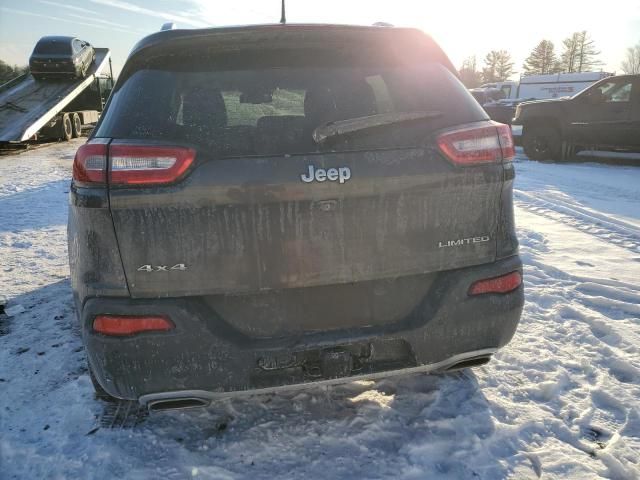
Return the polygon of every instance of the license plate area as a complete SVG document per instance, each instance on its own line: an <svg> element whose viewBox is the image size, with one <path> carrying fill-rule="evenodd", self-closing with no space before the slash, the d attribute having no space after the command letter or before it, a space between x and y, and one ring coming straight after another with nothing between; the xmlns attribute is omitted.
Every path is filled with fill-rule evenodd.
<svg viewBox="0 0 640 480"><path fill-rule="evenodd" d="M251 380L256 386L267 387L274 384L291 383L300 383L321 380L326 380L417 366L416 360L409 343L401 339L367 341L327 348L321 348L296 352L288 352L266 353L258 358L256 371Z"/></svg>

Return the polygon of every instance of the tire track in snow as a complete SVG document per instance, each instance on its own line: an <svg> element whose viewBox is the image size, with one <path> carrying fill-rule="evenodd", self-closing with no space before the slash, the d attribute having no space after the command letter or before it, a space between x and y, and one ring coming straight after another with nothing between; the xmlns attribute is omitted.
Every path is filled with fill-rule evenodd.
<svg viewBox="0 0 640 480"><path fill-rule="evenodd" d="M594 212L565 200L549 192L541 192L540 195L545 195L544 199L531 193L515 189L514 196L517 206L523 208L532 213L546 217L577 229L604 241L628 250L635 254L640 253L640 229L618 219L613 218L601 213Z"/></svg>
<svg viewBox="0 0 640 480"><path fill-rule="evenodd" d="M640 285L604 279L586 278L564 269L562 264L554 265L547 262L546 250L553 247L542 232L520 227L518 232L521 242L521 255L525 264L526 299L525 312L516 340L520 354L527 349L540 352L542 357L519 365L531 381L525 389L526 397L553 411L557 417L546 425L560 441L586 453L604 467L598 474L612 478L629 479L638 478L640 460L639 411L632 390L640 381L640 328L638 310L640 303ZM498 359L510 363L519 361L518 356L500 358L507 352L499 352ZM546 216L553 221L565 221L552 213ZM623 229L614 227L608 233L620 235ZM552 368L546 371L550 353L554 361ZM544 329L545 335L539 336L540 329ZM588 235L592 232L579 229Z"/></svg>

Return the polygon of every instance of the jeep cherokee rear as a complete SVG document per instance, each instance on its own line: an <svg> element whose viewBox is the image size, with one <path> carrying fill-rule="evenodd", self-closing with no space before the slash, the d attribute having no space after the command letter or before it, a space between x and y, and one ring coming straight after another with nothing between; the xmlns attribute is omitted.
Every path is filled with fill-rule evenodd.
<svg viewBox="0 0 640 480"><path fill-rule="evenodd" d="M70 200L69 245L72 283L92 375L108 395L150 404L177 399L200 404L219 394L413 370L442 370L484 362L513 336L522 311L523 293L512 211L513 146L509 128L491 121L456 78L452 64L430 38L418 30L369 27L289 25L160 32L140 41L128 59L101 120L90 140L77 152Z"/></svg>

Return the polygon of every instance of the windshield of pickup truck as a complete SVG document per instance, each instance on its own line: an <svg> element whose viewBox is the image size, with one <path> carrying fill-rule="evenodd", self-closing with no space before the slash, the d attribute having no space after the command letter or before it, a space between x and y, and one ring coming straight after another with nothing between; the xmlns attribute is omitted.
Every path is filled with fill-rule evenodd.
<svg viewBox="0 0 640 480"><path fill-rule="evenodd" d="M487 118L460 83L449 71L438 63L412 67L371 66L327 67L291 67L252 69L192 71L183 69L171 71L145 69L134 72L114 94L112 102L96 136L101 137L177 141L206 146L208 150L219 156L263 155L313 152L321 148L313 138L314 129L332 122L384 114L439 112L428 124L429 129L440 128L459 123L461 117L480 120ZM389 121L387 114L385 128L369 128L353 137L341 134L340 142L329 142L332 149L377 148L422 145L427 131L424 122L411 122L411 126L399 132L393 126L407 122Z"/></svg>

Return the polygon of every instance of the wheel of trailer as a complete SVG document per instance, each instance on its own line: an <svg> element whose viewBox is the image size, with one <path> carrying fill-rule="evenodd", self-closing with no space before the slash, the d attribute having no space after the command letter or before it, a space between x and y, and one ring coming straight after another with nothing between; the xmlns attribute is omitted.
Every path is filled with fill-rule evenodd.
<svg viewBox="0 0 640 480"><path fill-rule="evenodd" d="M60 126L60 139L69 141L73 135L73 127L71 119L68 114L64 114L61 119Z"/></svg>
<svg viewBox="0 0 640 480"><path fill-rule="evenodd" d="M81 136L82 130L82 125L80 117L81 116L77 113L73 113L71 118L72 126L72 134L73 138L77 138Z"/></svg>
<svg viewBox="0 0 640 480"><path fill-rule="evenodd" d="M562 140L561 135L557 128L544 125L536 125L525 128L523 139L523 148L525 153L530 159L537 160L560 160L562 151Z"/></svg>

